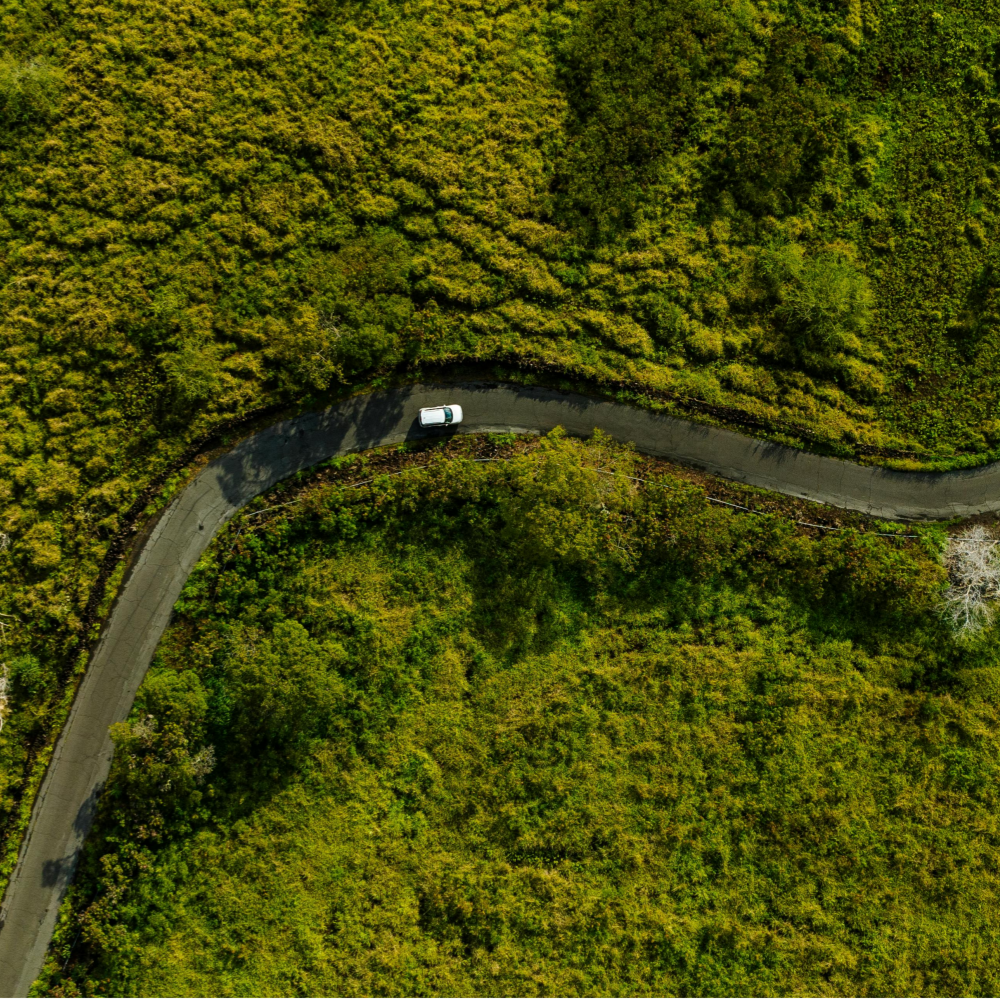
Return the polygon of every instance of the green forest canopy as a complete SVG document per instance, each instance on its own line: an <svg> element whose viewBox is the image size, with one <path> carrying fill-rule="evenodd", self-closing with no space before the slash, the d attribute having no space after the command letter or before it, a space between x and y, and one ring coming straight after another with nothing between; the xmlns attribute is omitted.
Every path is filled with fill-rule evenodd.
<svg viewBox="0 0 1000 1000"><path fill-rule="evenodd" d="M999 444L996 228L1000 107L997 85L999 7L993 2L723 2L719 0L557 0L553 3L152 0L0 0L0 602L15 686L0 746L1 878L9 872L52 730L98 568L131 502L199 436L230 418L271 404L308 405L370 378L432 362L483 361L658 392L729 406L845 453L881 451L954 464L983 462Z"/></svg>
<svg viewBox="0 0 1000 1000"><path fill-rule="evenodd" d="M188 583L129 722L116 728L114 773L47 970L47 995L995 995L997 988L998 721L996 632L959 646L935 611L942 571L931 547L848 531L809 538L782 516L753 517L706 505L702 490L598 439L584 445L558 436L505 448L508 461L475 462L468 442L412 462L430 468L371 479L364 463L342 466L338 480L280 494L285 507L239 518L219 537Z"/></svg>

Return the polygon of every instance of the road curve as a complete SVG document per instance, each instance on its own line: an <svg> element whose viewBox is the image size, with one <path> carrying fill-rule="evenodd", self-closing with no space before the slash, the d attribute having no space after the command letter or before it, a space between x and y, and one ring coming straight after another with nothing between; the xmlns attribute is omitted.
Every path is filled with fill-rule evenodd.
<svg viewBox="0 0 1000 1000"><path fill-rule="evenodd" d="M172 501L135 559L78 692L40 790L0 916L0 997L24 997L39 973L63 897L91 822L111 761L110 724L124 720L187 577L217 531L244 504L280 480L331 457L422 436L415 419L419 407L445 402L462 404L467 419L459 431L548 431L559 424L575 435L589 435L596 427L648 454L665 457L756 486L889 519L944 519L1000 509L1000 464L949 473L905 473L855 465L625 405L550 390L481 383L441 386L418 385L349 399L329 409L288 419L241 441L233 450L212 462Z"/></svg>

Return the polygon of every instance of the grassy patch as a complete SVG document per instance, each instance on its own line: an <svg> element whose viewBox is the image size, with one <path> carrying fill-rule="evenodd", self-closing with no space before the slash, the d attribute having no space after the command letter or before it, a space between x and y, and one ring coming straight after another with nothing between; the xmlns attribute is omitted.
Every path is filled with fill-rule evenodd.
<svg viewBox="0 0 1000 1000"><path fill-rule="evenodd" d="M305 488L262 499L223 533L190 579L128 723L117 728L114 775L45 975L48 995L578 995L968 994L996 992L996 779L995 634L957 647L937 615L941 575L932 534L902 543L849 529L811 538L781 514L753 516L706 505L702 489L599 439L583 445L554 435L540 442L468 443L402 460L409 472L361 459L331 467Z"/></svg>

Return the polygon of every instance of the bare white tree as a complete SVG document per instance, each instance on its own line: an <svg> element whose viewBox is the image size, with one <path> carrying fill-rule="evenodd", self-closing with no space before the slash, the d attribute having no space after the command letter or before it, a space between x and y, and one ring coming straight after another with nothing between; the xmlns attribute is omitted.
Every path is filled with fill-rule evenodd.
<svg viewBox="0 0 1000 1000"><path fill-rule="evenodd" d="M214 747L210 745L206 745L193 757L191 762L193 775L195 779L199 782L213 770L216 762L215 758Z"/></svg>
<svg viewBox="0 0 1000 1000"><path fill-rule="evenodd" d="M2 732L5 720L9 710L9 695L10 675L8 663L3 663L0 672L0 732Z"/></svg>
<svg viewBox="0 0 1000 1000"><path fill-rule="evenodd" d="M2 732L5 720L10 710L10 671L9 664L5 661L0 664L0 732ZM20 621L11 615L0 614L0 645L5 651L8 645L7 638L8 631L12 626L11 622ZM7 545L1 544L0 551ZM7 535L2 535L3 540L7 539Z"/></svg>
<svg viewBox="0 0 1000 1000"><path fill-rule="evenodd" d="M1000 560L997 549L1000 540L993 537L984 527L977 525L962 535L950 538L944 556L944 563L949 573L950 585L945 597L945 614L957 633L962 634L975 633L990 623L996 612L996 601L1000 596Z"/></svg>
<svg viewBox="0 0 1000 1000"><path fill-rule="evenodd" d="M343 336L342 331L336 320L336 316L326 313L320 313L319 318L319 324L321 329L328 335L331 342L335 342Z"/></svg>
<svg viewBox="0 0 1000 1000"><path fill-rule="evenodd" d="M133 736L139 739L147 739L155 733L156 729L156 719L150 714L148 714L130 725L131 731Z"/></svg>

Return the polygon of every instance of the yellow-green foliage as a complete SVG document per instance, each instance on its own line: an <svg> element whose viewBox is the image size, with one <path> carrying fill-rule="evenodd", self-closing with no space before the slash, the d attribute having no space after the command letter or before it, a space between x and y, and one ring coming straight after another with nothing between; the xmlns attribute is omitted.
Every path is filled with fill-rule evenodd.
<svg viewBox="0 0 1000 1000"><path fill-rule="evenodd" d="M856 442L962 463L983 460L999 442L1000 267L995 244L1000 136L995 0L916 2L541 0L365 0L0 0L0 530L11 542L0 554L0 611L17 616L12 654L35 654L47 679L32 692L14 679L12 713L0 741L0 821L8 824L60 681L99 563L129 504L191 441L223 419L272 402L302 403L399 364L466 358L544 363L595 380L613 379L738 406L764 420L787 420L849 453Z"/></svg>
<svg viewBox="0 0 1000 1000"><path fill-rule="evenodd" d="M49 62L43 59L19 60L8 55L0 58L0 120L11 126L26 118L48 118L54 113L58 100L60 77L58 70Z"/></svg>
<svg viewBox="0 0 1000 1000"><path fill-rule="evenodd" d="M644 469L649 487L597 469L633 472L633 457L599 440L585 446L555 435L513 461L480 463L422 455L419 469L360 488L321 486L299 495L300 503L235 522L196 569L118 745L107 799L46 973L48 995L695 995L993 995L997 990L998 741L996 634L959 649L934 611L942 571L925 548L847 532L810 540L784 521L707 508L698 488Z"/></svg>

